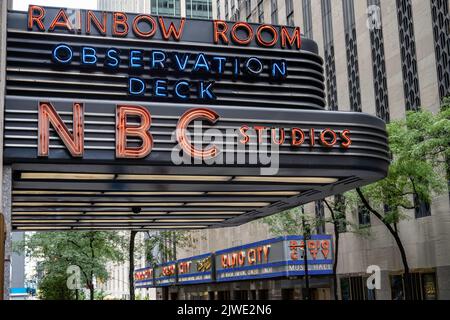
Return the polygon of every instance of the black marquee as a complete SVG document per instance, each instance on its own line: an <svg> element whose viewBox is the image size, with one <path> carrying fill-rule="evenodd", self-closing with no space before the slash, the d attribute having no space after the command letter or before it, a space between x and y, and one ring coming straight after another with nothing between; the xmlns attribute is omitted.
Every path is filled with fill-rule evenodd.
<svg viewBox="0 0 450 320"><path fill-rule="evenodd" d="M387 139L384 121L363 113L325 111L325 102L322 61L315 43L308 39L301 39L301 49L297 50L294 42L284 46L281 40L282 31L292 37L297 29L275 26L270 28L280 31L279 41L271 47L260 46L255 38L248 44L214 42L213 21L185 19L183 34L178 41L167 40L158 32L150 39L139 38L131 31L120 37L110 34L111 20L105 24L107 31L104 35L94 26L87 35L84 26L71 32L60 27L48 32L50 24L60 10L55 8L45 8L44 31L28 26L27 13L14 11L8 13L6 108L5 113L4 161L13 167L12 225L15 230L195 229L234 226L379 180L386 175L389 163ZM274 175L261 175L262 162L238 164L216 164L198 163L174 165L170 154L177 143L172 135L184 114L191 109L208 109L220 116L214 124L203 121L204 127L216 129L223 133L230 128L241 129L241 135L231 143L235 148L242 137L242 127L258 127L286 129L286 139L291 138L291 128L302 128L306 143L297 145L283 143L275 153L279 158L279 171ZM118 105L135 105L144 107L152 114L151 129L153 147L150 153L138 159L116 157L116 109ZM43 102L51 104L71 131L73 103L81 103L84 107L84 151L82 157L73 157L54 130L50 130L48 157L39 157L38 105ZM188 63L194 68L199 52L208 57L226 57L227 64L221 72L199 68L198 72L181 72L172 65L165 70L152 70L149 57L153 51L161 51L173 58L173 53L189 53ZM73 60L66 64L55 63L51 53L62 43L73 49ZM130 94L129 78L139 78L152 88L136 95ZM173 94L176 85L181 79L194 84L187 99ZM329 148L319 143L322 133L328 129L337 133L337 144ZM143 52L142 70L130 69L130 49ZM199 98L197 85L201 82L213 83L214 97ZM104 68L110 48L116 48L120 61L114 70ZM273 64L278 62L278 74L286 62L287 73L282 79L273 77ZM245 68L245 64L252 56L262 62L262 71L255 76L258 64ZM351 145L341 147L345 130L351 135ZM182 20L164 17L165 27L172 23L178 27ZM240 25L239 39L245 38L249 32L244 25ZM155 79L160 79L167 90L155 90ZM83 46L90 48L85 55L87 66L81 55ZM255 35L262 26L250 24ZM83 10L74 12L84 18L89 13ZM233 74L235 58L240 71ZM229 31L235 28L231 22L226 24ZM132 22L136 15L128 14L128 20ZM139 145L139 141L130 140L130 145ZM92 13L100 20L102 12Z"/></svg>

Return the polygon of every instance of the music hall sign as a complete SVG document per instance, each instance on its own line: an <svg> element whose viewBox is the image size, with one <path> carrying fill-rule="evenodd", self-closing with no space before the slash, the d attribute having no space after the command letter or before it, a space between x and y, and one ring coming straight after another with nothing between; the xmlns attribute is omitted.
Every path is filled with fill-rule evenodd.
<svg viewBox="0 0 450 320"><path fill-rule="evenodd" d="M315 42L302 37L300 28L215 20L202 20L135 14L44 7L32 5L27 12L10 11L8 15L7 68L4 151L5 162L16 166L18 172L38 171L80 174L91 173L104 180L112 173L108 182L82 180L50 185L17 182L24 189L81 190L104 193L83 200L86 205L75 211L86 212L99 197L110 191L164 192L187 197L174 200L172 210L154 209L161 214L201 215L210 200L210 211L223 220L204 222L196 226L213 226L236 225L329 195L339 193L384 177L389 163L385 125L381 120L367 114L327 111L322 60ZM143 210L151 205L133 205L133 198L125 200L123 206ZM145 198L142 203L161 203L161 199ZM180 225L186 226L186 219L177 218ZM59 207L53 211L68 211ZM269 197L253 199L256 195Z"/></svg>

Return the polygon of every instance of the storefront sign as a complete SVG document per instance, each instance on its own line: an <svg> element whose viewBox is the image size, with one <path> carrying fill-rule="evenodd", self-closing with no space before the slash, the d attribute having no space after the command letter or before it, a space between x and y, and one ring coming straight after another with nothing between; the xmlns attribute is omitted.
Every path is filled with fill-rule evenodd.
<svg viewBox="0 0 450 320"><path fill-rule="evenodd" d="M178 284L192 284L210 282L213 280L213 258L212 254L206 254L189 258L183 259L177 261L178 275Z"/></svg>
<svg viewBox="0 0 450 320"><path fill-rule="evenodd" d="M134 275L135 288L140 288L153 287L154 285L153 268L152 268L146 267L148 268L144 268L135 270Z"/></svg>
<svg viewBox="0 0 450 320"><path fill-rule="evenodd" d="M177 280L176 275L176 262L169 262L164 264L156 266L154 269L155 279L154 277L154 282L155 286L166 286L176 284Z"/></svg>
<svg viewBox="0 0 450 320"><path fill-rule="evenodd" d="M304 242L302 236L287 236L263 241L238 247L228 249L216 252L216 275L217 281L230 281L291 276L304 275L304 262L303 258L304 246ZM308 270L310 275L320 275L332 273L332 240L331 236L321 235L316 235L307 241L307 248Z"/></svg>

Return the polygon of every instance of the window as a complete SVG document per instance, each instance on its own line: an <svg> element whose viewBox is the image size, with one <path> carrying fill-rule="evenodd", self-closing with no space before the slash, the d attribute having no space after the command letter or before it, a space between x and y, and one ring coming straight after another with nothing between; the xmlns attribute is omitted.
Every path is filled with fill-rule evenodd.
<svg viewBox="0 0 450 320"><path fill-rule="evenodd" d="M436 276L434 272L430 273L411 273L410 275L411 295L412 293L411 300L437 300L437 295ZM393 300L405 300L405 282L404 275L391 275L391 295Z"/></svg>
<svg viewBox="0 0 450 320"><path fill-rule="evenodd" d="M450 95L450 68L449 64L450 48L450 39L448 35L450 27L450 18L449 7L446 1L435 0L431 0L433 30L437 69L439 92L440 99Z"/></svg>
<svg viewBox="0 0 450 320"><path fill-rule="evenodd" d="M227 20L228 22L229 18L229 0L225 0L225 20Z"/></svg>
<svg viewBox="0 0 450 320"><path fill-rule="evenodd" d="M245 0L245 9L246 17L246 21L249 22L251 21L251 5L250 1L252 0Z"/></svg>
<svg viewBox="0 0 450 320"><path fill-rule="evenodd" d="M285 0L286 12L286 21L288 26L294 26L294 11L293 0Z"/></svg>
<svg viewBox="0 0 450 320"><path fill-rule="evenodd" d="M380 0L368 0L368 9L371 13L371 17L379 27L372 26L369 30L370 34L372 61L374 90L376 111L377 116L382 119L387 123L390 121L390 117L387 82L386 67L385 59L384 40L381 17Z"/></svg>
<svg viewBox="0 0 450 320"><path fill-rule="evenodd" d="M257 5L258 15L258 21L259 23L263 23L264 21L264 13L263 2L264 1L260 0Z"/></svg>
<svg viewBox="0 0 450 320"><path fill-rule="evenodd" d="M303 30L304 36L311 39L313 38L312 27L312 17L311 4L311 0L304 0L302 1L303 15Z"/></svg>
<svg viewBox="0 0 450 320"><path fill-rule="evenodd" d="M359 226L362 227L369 227L371 224L370 216L370 212L362 203L358 208L358 218Z"/></svg>
<svg viewBox="0 0 450 320"><path fill-rule="evenodd" d="M271 0L271 23L274 24L278 24L278 5L277 1L279 0Z"/></svg>
<svg viewBox="0 0 450 320"><path fill-rule="evenodd" d="M422 218L426 217L431 216L431 211L430 204L422 200L415 194L414 196L415 216L416 219Z"/></svg>
<svg viewBox="0 0 450 320"><path fill-rule="evenodd" d="M180 4L180 0L151 0L151 13L155 15L175 16L179 16L181 15Z"/></svg>
<svg viewBox="0 0 450 320"><path fill-rule="evenodd" d="M358 276L353 276L351 277L345 277L340 279L341 290L341 294L342 300L376 300L375 290L369 290L366 285L367 279L366 277Z"/></svg>
<svg viewBox="0 0 450 320"><path fill-rule="evenodd" d="M404 93L406 110L419 110L421 103L418 72L416 48L412 5L412 0L397 0L397 13L401 54L402 73L404 85Z"/></svg>
<svg viewBox="0 0 450 320"><path fill-rule="evenodd" d="M220 4L220 0L217 0L217 19L221 19L221 12L220 8L221 10Z"/></svg>
<svg viewBox="0 0 450 320"><path fill-rule="evenodd" d="M324 50L325 70L326 78L327 100L329 110L338 110L338 100L337 89L336 72L335 63L334 42L332 22L332 15L331 0L321 0L321 4L323 32Z"/></svg>
<svg viewBox="0 0 450 320"><path fill-rule="evenodd" d="M211 19L212 15L212 0L186 0L186 13L187 17L192 18L194 18ZM227 15L227 11L226 9L226 13Z"/></svg>
<svg viewBox="0 0 450 320"><path fill-rule="evenodd" d="M347 61L348 81L350 111L362 112L361 99L361 94L359 69L357 45L357 37L355 21L354 2L353 0L343 0L344 24Z"/></svg>
<svg viewBox="0 0 450 320"><path fill-rule="evenodd" d="M316 233L319 234L325 234L325 221L324 204L322 200L320 200L315 202L315 208L316 226Z"/></svg>

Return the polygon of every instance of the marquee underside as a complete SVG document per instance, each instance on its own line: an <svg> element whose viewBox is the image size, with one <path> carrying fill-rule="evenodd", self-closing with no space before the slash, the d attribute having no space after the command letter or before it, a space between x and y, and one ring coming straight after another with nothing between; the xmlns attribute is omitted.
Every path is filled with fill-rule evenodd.
<svg viewBox="0 0 450 320"><path fill-rule="evenodd" d="M14 230L40 231L77 230L103 230L194 229L212 228L234 226L302 204L350 189L377 177L360 170L344 171L348 174L326 176L319 174L319 170L282 169L279 175L263 177L257 175L257 171L246 168L216 168L210 173L206 170L190 170L187 176L185 168L163 167L118 167L113 170L108 166L88 165L74 166L68 171L66 166L22 164L14 164L13 169L12 225Z"/></svg>

